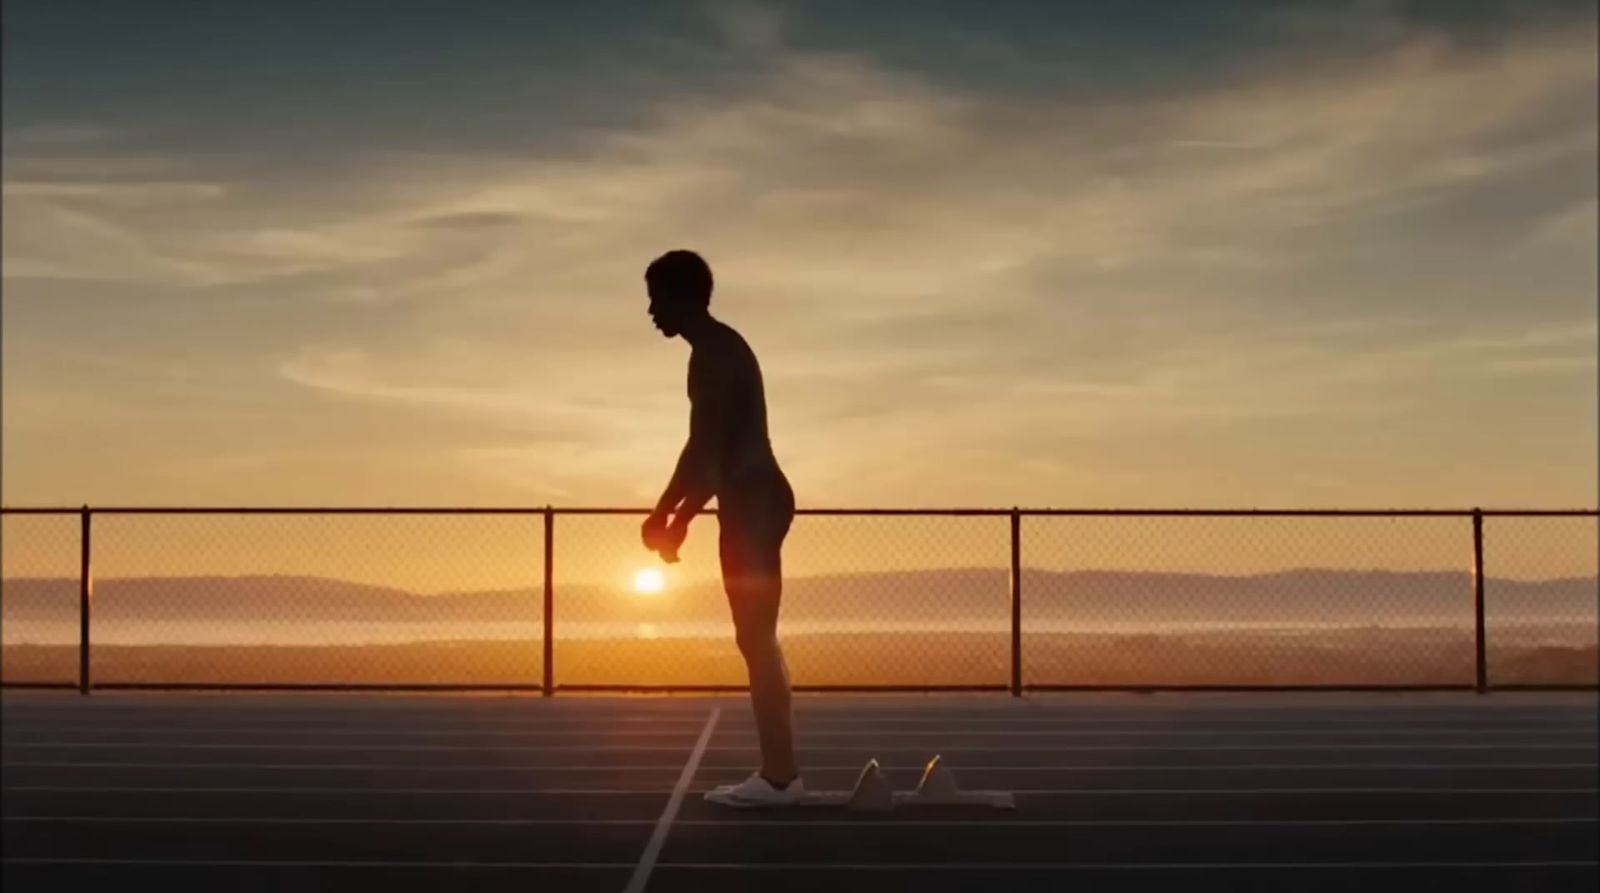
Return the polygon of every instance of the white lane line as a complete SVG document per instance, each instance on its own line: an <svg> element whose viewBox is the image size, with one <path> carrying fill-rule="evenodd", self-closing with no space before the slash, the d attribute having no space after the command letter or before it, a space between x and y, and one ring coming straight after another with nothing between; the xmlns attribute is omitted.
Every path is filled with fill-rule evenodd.
<svg viewBox="0 0 1600 893"><path fill-rule="evenodd" d="M384 745L267 743L176 743L35 741L26 743L8 743L6 747L14 749L57 749L80 750L131 749L195 751L224 751L243 750L359 752L596 752L644 752L677 753L682 751L684 745L612 745L602 744L542 745L457 745L441 744L419 745Z"/></svg>
<svg viewBox="0 0 1600 893"><path fill-rule="evenodd" d="M956 767L964 771L1013 772L1157 772L1295 771L1304 770L1333 771L1402 770L1410 771L1559 770L1600 768L1600 762L1531 763L1407 763L1373 762L1366 763L1190 764L984 764L963 762ZM194 771L201 770L257 770L280 771L319 770L355 770L421 772L463 772L670 771L680 768L678 764L524 764L513 766L376 764L364 763L180 763L71 761L5 762L0 769L126 769ZM860 771L860 764L835 763L831 764L807 764L807 771ZM880 763L884 771L922 771L925 763ZM707 766L714 771L734 771L731 767Z"/></svg>
<svg viewBox="0 0 1600 893"><path fill-rule="evenodd" d="M1013 788L1014 793L1021 795L1122 796L1174 796L1197 795L1254 796L1261 795L1356 794L1418 794L1441 795L1526 794L1579 794L1600 792L1600 788L1461 788L1419 787L1289 787L1285 788L1143 788L1121 789L1047 788Z"/></svg>
<svg viewBox="0 0 1600 893"><path fill-rule="evenodd" d="M994 728L978 730L924 729L802 728L803 738L875 738L970 737L974 738L1123 736L1134 737L1317 737L1334 736L1415 737L1463 735L1488 736L1549 736L1594 737L1600 730L1597 726L1527 727L1344 727L1324 729L1266 728L1217 729L1193 728L1174 723L1170 726L1113 728L1038 727L1034 728ZM309 727L255 726L222 727L187 726L60 726L31 729L13 727L4 737L11 743L27 744L29 736L81 735L276 735L288 737L378 737L385 738L452 737L582 738L588 740L611 737L630 738L693 734L699 727L699 723L665 728L637 728L608 729L600 725L562 724L559 730L505 726L442 729L408 728L388 730L372 726ZM754 727L724 726L727 731L755 735Z"/></svg>
<svg viewBox="0 0 1600 893"><path fill-rule="evenodd" d="M1396 862L1373 861L1345 862L1288 862L1167 863L1153 862L1130 863L976 862L883 863L838 862L667 863L663 868L701 870L856 871L944 871L948 870L985 871L1042 871L1055 872L1077 870L1105 871L1204 870L1415 869L1423 870L1501 868L1585 868L1598 866L1600 862L1589 860L1538 861Z"/></svg>
<svg viewBox="0 0 1600 893"><path fill-rule="evenodd" d="M246 743L175 743L38 741L6 744L13 749L89 750L128 749L223 751L236 750L402 752L677 752L682 746L658 745L611 745L607 744L567 745L389 745ZM942 752L1010 752L1047 750L1069 752L1138 751L1241 751L1254 752L1339 750L1466 751L1489 750L1593 750L1593 744L1559 744L1517 741L1494 743L1396 744L1347 743L1313 744L1169 745L1056 745L1052 746L970 745L942 748ZM758 753L756 745L712 746L707 751L729 753ZM847 750L856 748L841 746L829 749ZM913 749L906 746L893 749Z"/></svg>
<svg viewBox="0 0 1600 893"><path fill-rule="evenodd" d="M697 724L662 730L633 728L614 730L592 725L564 725L561 730L537 730L462 728L441 729L411 728L387 730L377 726L332 729L267 727L243 727L228 729L173 727L110 727L11 729L3 737L9 743L26 743L28 737L135 735L185 736L204 735L216 737L233 735L335 738L353 737L405 738L428 737L542 738L577 738L589 740L604 738L639 738L677 736L690 739L702 725Z"/></svg>
<svg viewBox="0 0 1600 893"><path fill-rule="evenodd" d="M667 773L683 768L677 763L630 763L626 766L604 763L523 763L514 767L484 767L480 765L421 765L357 763L144 763L53 762L49 763L3 763L0 768L106 768L118 770L259 770L282 771L331 770L403 770L407 774L425 771L660 771Z"/></svg>
<svg viewBox="0 0 1600 893"><path fill-rule="evenodd" d="M5 786L0 793L78 793L82 794L127 793L205 794L214 793L243 794L324 794L528 796L532 795L587 796L601 795L622 796L667 796L671 792L656 788L527 788L514 790L470 788L230 787L130 787L109 788L78 786ZM1076 788L1015 788L1016 793L1030 795L1120 796L1224 795L1228 796L1329 794L1390 795L1478 795L1493 794L1516 795L1579 795L1600 793L1597 787L1478 788L1435 787L1259 787L1255 788L1142 788L1120 789Z"/></svg>
<svg viewBox="0 0 1600 893"><path fill-rule="evenodd" d="M1492 816L1488 818L1239 819L999 819L900 819L759 819L755 821L732 821L728 819L682 819L681 826L796 827L1043 827L1263 827L1426 826L1438 824L1600 824L1600 816L1536 816L1527 819L1516 816ZM337 826L442 824L446 826L514 826L546 824L597 824L601 826L636 826L640 824L662 824L650 819L574 818L307 818L300 816L6 816L0 820L13 824L331 824Z"/></svg>
<svg viewBox="0 0 1600 893"><path fill-rule="evenodd" d="M430 861L357 861L189 860L33 857L8 857L0 858L0 863L11 865L70 865L180 868L210 868L227 867L318 869L336 868L385 869L401 868L408 869L599 869L621 871L633 867L630 862L483 862L461 861L442 862Z"/></svg>
<svg viewBox="0 0 1600 893"><path fill-rule="evenodd" d="M1165 772L1294 771L1306 770L1335 771L1401 770L1412 771L1589 769L1600 768L1597 763L1387 763L1374 762L1370 763L1305 763L1259 764L1249 763L1204 765L1182 764L1041 765L1037 764L1013 765L951 764L953 768L963 771L1006 772L1130 772L1153 771ZM884 771L922 771L926 765L922 763L880 764ZM832 764L828 765L809 765L807 769L859 771L860 766L852 764ZM720 771L727 767L706 767Z"/></svg>
<svg viewBox="0 0 1600 893"><path fill-rule="evenodd" d="M721 707L712 709L698 740L683 768L671 795L641 856L625 888L623 893L642 893L648 881L684 797L699 767L721 713Z"/></svg>
<svg viewBox="0 0 1600 893"><path fill-rule="evenodd" d="M485 826L517 826L521 824L600 824L624 826L631 824L654 824L653 819L520 818L514 819L479 818L301 818L295 816L155 816L5 816L0 822L14 824L385 824L481 824Z"/></svg>
<svg viewBox="0 0 1600 893"><path fill-rule="evenodd" d="M4 786L0 793L38 793L121 794L241 794L262 795L285 794L355 794L415 796L420 795L515 797L530 796L637 796L644 795L666 797L670 792L660 789L587 788L526 788L522 789L484 788L381 788L359 787L120 787L48 786Z"/></svg>
<svg viewBox="0 0 1600 893"><path fill-rule="evenodd" d="M1543 861L1395 862L1329 862L1135 863L1014 863L988 862L876 863L816 862L794 863L767 862L733 863L699 862L664 863L661 868L694 870L867 871L887 872L908 871L1030 871L1055 873L1076 870L1095 871L1298 870L1321 869L1393 870L1571 868L1592 868L1600 865L1595 860L1549 860ZM278 868L309 869L348 868L396 869L591 869L616 870L629 868L629 863L583 862L384 861L220 860L123 859L59 857L7 857L0 862L9 865L73 865L180 868Z"/></svg>
<svg viewBox="0 0 1600 893"><path fill-rule="evenodd" d="M1141 820L810 820L763 819L756 821L712 820L681 820L676 823L685 826L749 827L772 826L795 827L920 827L925 826L1006 828L1025 827L1286 827L1534 825L1555 825L1600 824L1600 817L1524 817L1367 819ZM661 824L648 819L570 818L371 818L176 816L4 816L3 823L207 825L426 826L541 826L558 825L635 826ZM656 854L650 854L650 864L654 864Z"/></svg>
<svg viewBox="0 0 1600 893"><path fill-rule="evenodd" d="M1383 818L1359 819L1259 819L1251 820L1209 819L1187 820L1099 820L1091 819L1069 820L1022 820L1004 819L962 820L946 819L924 820L813 820L761 819L754 821L716 820L680 820L680 826L801 827L920 827L925 826L1003 828L1024 827L1271 827L1286 826L1309 827L1470 825L1523 825L1600 824L1600 816L1558 816L1553 817L1422 818L1391 819Z"/></svg>

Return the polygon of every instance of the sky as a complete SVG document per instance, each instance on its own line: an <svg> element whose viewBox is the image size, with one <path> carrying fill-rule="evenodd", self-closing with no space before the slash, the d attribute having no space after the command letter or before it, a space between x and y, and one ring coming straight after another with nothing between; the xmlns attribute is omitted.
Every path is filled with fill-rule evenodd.
<svg viewBox="0 0 1600 893"><path fill-rule="evenodd" d="M4 8L2 497L7 505L647 505L660 493L687 431L686 346L651 329L641 273L652 257L675 247L701 251L717 276L712 311L748 337L764 367L775 451L804 506L1590 507L1596 504L1597 30L1593 3L1242 2L1110 4L899 2L73 4L12 0Z"/></svg>

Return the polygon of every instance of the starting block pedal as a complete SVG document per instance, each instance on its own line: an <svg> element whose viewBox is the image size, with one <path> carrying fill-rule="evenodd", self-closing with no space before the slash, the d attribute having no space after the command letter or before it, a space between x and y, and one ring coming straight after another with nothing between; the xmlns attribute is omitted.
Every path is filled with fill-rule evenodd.
<svg viewBox="0 0 1600 893"><path fill-rule="evenodd" d="M802 795L800 803L805 806L841 806L860 811L886 811L893 807L896 795L888 781L884 776L877 759L870 759L860 773L853 789L849 791L809 791Z"/></svg>
<svg viewBox="0 0 1600 893"><path fill-rule="evenodd" d="M895 791L883 775L876 758L869 760L861 772L845 806L858 811L886 811L893 808L895 801Z"/></svg>
<svg viewBox="0 0 1600 893"><path fill-rule="evenodd" d="M936 754L927 764L917 789L905 796L905 801L912 804L939 805L981 805L1009 809L1015 808L1015 797L1008 791L964 790L960 788L951 769L942 762L942 758Z"/></svg>
<svg viewBox="0 0 1600 893"><path fill-rule="evenodd" d="M926 766L917 790L897 793L884 776L877 759L871 759L864 767L851 791L822 791L808 792L801 797L801 806L840 806L857 811L888 811L897 806L966 806L977 805L1006 809L1015 809L1015 797L1008 791L964 790L960 788L951 769L943 763L941 757L935 756Z"/></svg>

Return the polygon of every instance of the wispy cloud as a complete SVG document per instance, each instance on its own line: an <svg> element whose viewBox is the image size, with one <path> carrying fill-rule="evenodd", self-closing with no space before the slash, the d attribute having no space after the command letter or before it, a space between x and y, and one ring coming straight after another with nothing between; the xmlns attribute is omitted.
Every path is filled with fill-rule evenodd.
<svg viewBox="0 0 1600 893"><path fill-rule="evenodd" d="M1462 43L1377 10L1285 24L1325 34L1387 34L1383 51L1316 62L1264 56L1231 79L1147 94L1063 85L1007 96L892 66L865 52L834 52L792 42L794 8L718 2L705 7L718 41L696 52L738 66L739 77L660 90L634 121L596 125L572 144L526 154L383 151L339 183L267 190L198 159L140 156L94 125L65 125L7 141L5 276L9 286L65 277L166 286L203 295L268 294L303 321L299 349L253 360L302 392L410 409L421 419L475 417L529 442L463 442L453 455L491 477L552 493L601 488L630 493L655 480L682 431L681 355L648 340L639 275L649 258L672 246L704 250L718 273L716 308L750 335L766 363L780 448L823 492L842 493L866 456L919 454L906 471L1015 447L1019 467L1074 468L1035 447L1082 435L1110 442L1267 421L1361 428L1417 409L1441 375L1483 380L1581 374L1595 351L1592 320L1575 314L1566 293L1592 279L1595 199L1558 186L1596 155L1594 23L1520 30L1493 44ZM1521 313L1485 314L1478 289L1500 277L1527 282ZM1498 189L1525 197L1486 211L1468 206ZM1520 219L1518 239L1485 236L1478 228ZM214 333L249 345L250 332Z"/></svg>

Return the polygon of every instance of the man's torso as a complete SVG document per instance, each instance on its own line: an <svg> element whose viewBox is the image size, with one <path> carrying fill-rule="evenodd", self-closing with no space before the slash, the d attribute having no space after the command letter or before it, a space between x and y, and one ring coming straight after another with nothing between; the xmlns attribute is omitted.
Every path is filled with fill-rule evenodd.
<svg viewBox="0 0 1600 893"><path fill-rule="evenodd" d="M689 394L691 400L711 398L718 391L724 400L724 440L718 453L721 458L718 511L756 509L775 499L781 503L786 495L792 502L792 494L775 457L770 441L762 375L755 353L737 331L719 322L712 336L693 348L690 361Z"/></svg>

